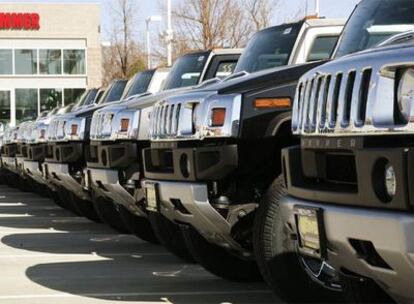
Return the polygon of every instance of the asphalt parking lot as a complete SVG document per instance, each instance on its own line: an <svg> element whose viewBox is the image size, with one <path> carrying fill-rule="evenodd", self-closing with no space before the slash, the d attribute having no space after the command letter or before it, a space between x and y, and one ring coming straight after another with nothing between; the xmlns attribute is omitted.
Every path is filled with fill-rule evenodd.
<svg viewBox="0 0 414 304"><path fill-rule="evenodd" d="M130 235L120 235L103 225L94 223L65 211L48 199L32 193L26 193L0 185L0 271L1 275L0 294L0 303L123 303L274 303L278 301L264 283L248 283L244 284L228 282L209 274L197 265L184 263L167 252L160 246L146 243Z"/></svg>

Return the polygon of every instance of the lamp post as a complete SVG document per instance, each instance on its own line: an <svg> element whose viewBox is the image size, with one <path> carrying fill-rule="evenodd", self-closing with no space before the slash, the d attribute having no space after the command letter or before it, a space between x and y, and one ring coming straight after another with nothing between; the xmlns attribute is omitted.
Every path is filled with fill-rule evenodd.
<svg viewBox="0 0 414 304"><path fill-rule="evenodd" d="M146 21L146 37L147 55L147 66L149 70L151 67L151 55L150 36L150 23L153 22L159 22L162 20L161 16L151 16L147 18L146 17L145 23Z"/></svg>
<svg viewBox="0 0 414 304"><path fill-rule="evenodd" d="M166 32L167 46L167 62L168 66L171 66L172 64L172 46L173 34L171 22L171 0L167 0L167 28Z"/></svg>
<svg viewBox="0 0 414 304"><path fill-rule="evenodd" d="M320 14L320 4L319 0L315 0L315 13L318 18Z"/></svg>

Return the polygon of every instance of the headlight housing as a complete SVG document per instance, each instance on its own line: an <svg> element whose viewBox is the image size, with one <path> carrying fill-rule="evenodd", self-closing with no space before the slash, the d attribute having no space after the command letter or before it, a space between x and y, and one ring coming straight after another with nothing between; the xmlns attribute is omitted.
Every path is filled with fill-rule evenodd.
<svg viewBox="0 0 414 304"><path fill-rule="evenodd" d="M77 141L82 140L84 139L86 124L86 118L84 117L75 117L65 122L65 131L64 140L71 141Z"/></svg>
<svg viewBox="0 0 414 304"><path fill-rule="evenodd" d="M404 124L410 122L412 116L412 105L414 101L414 68L408 68L403 71L400 79L398 84L397 103L399 111L399 120Z"/></svg>
<svg viewBox="0 0 414 304"><path fill-rule="evenodd" d="M140 116L141 110L122 110L114 111L111 109L103 109L103 110L95 112L92 119L91 128L91 139L96 140L128 140L137 139Z"/></svg>

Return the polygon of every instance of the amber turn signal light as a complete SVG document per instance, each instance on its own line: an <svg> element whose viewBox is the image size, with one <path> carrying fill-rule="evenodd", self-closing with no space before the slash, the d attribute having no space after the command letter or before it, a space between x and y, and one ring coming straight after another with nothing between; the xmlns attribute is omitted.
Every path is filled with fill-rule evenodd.
<svg viewBox="0 0 414 304"><path fill-rule="evenodd" d="M71 127L71 135L77 135L78 127L78 125L76 124L72 124Z"/></svg>
<svg viewBox="0 0 414 304"><path fill-rule="evenodd" d="M214 127L219 127L224 125L226 113L226 109L224 108L214 108L212 109L211 122L211 126Z"/></svg>
<svg viewBox="0 0 414 304"><path fill-rule="evenodd" d="M290 98L259 98L254 101L254 107L258 109L262 109L281 108L290 108L292 103Z"/></svg>
<svg viewBox="0 0 414 304"><path fill-rule="evenodd" d="M129 119L121 119L121 132L125 132L128 131L129 125Z"/></svg>

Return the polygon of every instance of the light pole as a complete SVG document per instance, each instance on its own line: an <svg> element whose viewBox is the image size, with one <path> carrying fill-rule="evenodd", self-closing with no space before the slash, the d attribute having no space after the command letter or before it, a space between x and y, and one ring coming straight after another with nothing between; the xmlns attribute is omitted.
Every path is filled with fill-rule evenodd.
<svg viewBox="0 0 414 304"><path fill-rule="evenodd" d="M168 66L171 66L172 64L172 46L173 34L171 22L171 0L167 0L167 28L166 32L167 46L167 62Z"/></svg>
<svg viewBox="0 0 414 304"><path fill-rule="evenodd" d="M150 29L149 27L151 22L158 22L162 20L161 16L151 16L147 18L146 17L145 23L146 21L146 37L147 55L147 68L150 69L151 69L151 55L150 36Z"/></svg>
<svg viewBox="0 0 414 304"><path fill-rule="evenodd" d="M315 0L315 12L317 17L319 17L320 11L320 4L319 0Z"/></svg>

